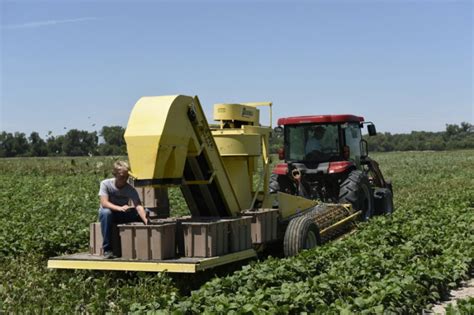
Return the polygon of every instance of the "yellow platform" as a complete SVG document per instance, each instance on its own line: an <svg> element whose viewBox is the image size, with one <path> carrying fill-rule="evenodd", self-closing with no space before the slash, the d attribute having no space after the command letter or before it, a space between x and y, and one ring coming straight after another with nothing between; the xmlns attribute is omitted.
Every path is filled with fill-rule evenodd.
<svg viewBox="0 0 474 315"><path fill-rule="evenodd" d="M173 259L148 261L130 260L120 258L110 259L105 259L101 256L91 255L88 253L82 253L55 257L48 259L48 268L55 269L77 269L100 270L129 271L163 272L180 273L193 273L233 262L235 262L254 257L257 255L255 249L249 249L244 251L232 253L226 255L207 258L189 258L185 257Z"/></svg>

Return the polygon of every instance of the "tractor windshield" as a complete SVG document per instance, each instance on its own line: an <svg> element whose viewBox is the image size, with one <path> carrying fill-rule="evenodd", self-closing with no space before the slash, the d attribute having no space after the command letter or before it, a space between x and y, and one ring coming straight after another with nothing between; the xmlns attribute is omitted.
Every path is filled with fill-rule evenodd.
<svg viewBox="0 0 474 315"><path fill-rule="evenodd" d="M312 161L319 162L337 160L340 156L339 129L339 125L335 124L303 124L301 125L289 125L285 126L286 150L287 160L294 161Z"/></svg>

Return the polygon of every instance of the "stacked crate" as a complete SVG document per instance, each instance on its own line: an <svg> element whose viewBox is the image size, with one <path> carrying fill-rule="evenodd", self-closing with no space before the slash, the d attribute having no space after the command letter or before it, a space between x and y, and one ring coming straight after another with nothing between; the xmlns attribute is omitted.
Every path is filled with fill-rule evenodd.
<svg viewBox="0 0 474 315"><path fill-rule="evenodd" d="M187 257L210 257L228 254L228 225L227 221L215 219L207 218L205 219L194 219L191 221L182 222L182 229L184 237L184 255Z"/></svg>
<svg viewBox="0 0 474 315"><path fill-rule="evenodd" d="M174 258L176 255L176 222L146 225L139 223L123 224L118 226L120 231L122 258L128 259L147 260L160 260Z"/></svg>
<svg viewBox="0 0 474 315"><path fill-rule="evenodd" d="M251 230L251 226L252 218L251 216L247 216L228 220L229 226L229 248L230 252L236 252L241 251L252 248Z"/></svg>
<svg viewBox="0 0 474 315"><path fill-rule="evenodd" d="M96 222L90 224L90 234L89 253L92 255L103 255L103 240L100 223ZM111 234L111 244L112 250L115 256L120 257L121 253L120 237L118 229L116 225L112 225Z"/></svg>
<svg viewBox="0 0 474 315"><path fill-rule="evenodd" d="M184 237L184 256L189 257L210 257L223 255L229 253L241 251L251 248L252 243L250 233L251 217L242 217L238 218L195 218L181 223Z"/></svg>
<svg viewBox="0 0 474 315"><path fill-rule="evenodd" d="M161 260L174 258L178 256L206 258L224 255L230 253L242 251L252 248L252 244L260 244L272 241L277 239L277 231L278 209L260 209L256 211L247 211L245 216L234 218L195 218L187 217L152 220L150 224L136 223L122 224L114 227L112 233L112 246L115 255L126 259L149 260ZM90 253L96 255L102 255L102 236L99 223L92 223L90 229Z"/></svg>
<svg viewBox="0 0 474 315"><path fill-rule="evenodd" d="M140 187L135 187L135 191L136 190L140 198L142 205L147 208L154 213L156 217L160 218L164 218L169 217L170 212L169 205L168 191L167 188Z"/></svg>
<svg viewBox="0 0 474 315"><path fill-rule="evenodd" d="M259 209L255 210L250 210L243 213L246 215L252 217L251 229L252 243L255 244L261 244L272 241L277 240L278 236L277 234L277 230L279 211L278 209Z"/></svg>

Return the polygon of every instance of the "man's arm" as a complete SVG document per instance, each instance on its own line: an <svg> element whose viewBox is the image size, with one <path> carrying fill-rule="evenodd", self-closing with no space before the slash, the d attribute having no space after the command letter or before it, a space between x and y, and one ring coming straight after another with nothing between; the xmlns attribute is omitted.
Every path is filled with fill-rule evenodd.
<svg viewBox="0 0 474 315"><path fill-rule="evenodd" d="M133 191L132 202L137 211L138 214L143 222L146 224L148 223L147 215L145 210L141 203L139 196L135 188Z"/></svg>
<svg viewBox="0 0 474 315"><path fill-rule="evenodd" d="M121 206L116 205L109 201L109 197L106 195L101 195L100 198L100 203L101 207L110 209L113 211L125 212L126 211L131 207L127 205Z"/></svg>
<svg viewBox="0 0 474 315"><path fill-rule="evenodd" d="M148 220L147 217L146 212L143 206L140 204L135 207L136 209L138 214L142 220L145 224L148 224Z"/></svg>

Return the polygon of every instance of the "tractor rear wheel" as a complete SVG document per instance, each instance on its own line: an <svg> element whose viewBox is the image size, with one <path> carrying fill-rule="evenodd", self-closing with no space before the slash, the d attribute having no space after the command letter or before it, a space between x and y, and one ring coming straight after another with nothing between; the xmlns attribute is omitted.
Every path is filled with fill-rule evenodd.
<svg viewBox="0 0 474 315"><path fill-rule="evenodd" d="M363 172L359 170L353 170L349 175L346 180L341 183L339 194L339 203L350 203L355 210L360 210L362 213L361 217L364 221L369 219L374 212L374 201L371 187L367 175Z"/></svg>
<svg viewBox="0 0 474 315"><path fill-rule="evenodd" d="M320 244L320 240L319 229L315 222L309 217L305 216L300 216L295 218L290 221L286 230L284 238L284 253L286 257L293 256L305 249L309 249L315 247Z"/></svg>

